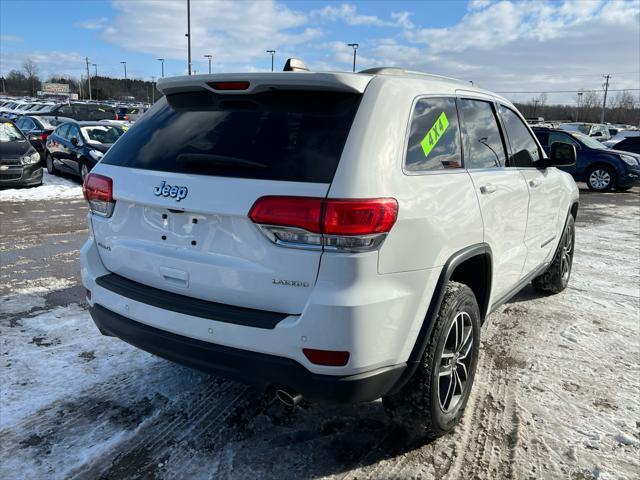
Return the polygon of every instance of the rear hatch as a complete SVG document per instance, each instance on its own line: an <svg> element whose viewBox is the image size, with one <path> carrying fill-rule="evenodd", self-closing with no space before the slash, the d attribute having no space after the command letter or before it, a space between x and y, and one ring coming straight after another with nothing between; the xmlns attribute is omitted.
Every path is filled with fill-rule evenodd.
<svg viewBox="0 0 640 480"><path fill-rule="evenodd" d="M93 215L93 230L102 261L109 271L145 285L213 302L291 314L301 313L315 283L321 255L321 251L279 247L271 243L247 216L257 198L269 195L326 197L361 98L361 92L338 86L332 91L260 88L247 92L216 92L201 88L191 91L183 86L163 98L117 141L93 172L112 178L115 208L110 219Z"/></svg>

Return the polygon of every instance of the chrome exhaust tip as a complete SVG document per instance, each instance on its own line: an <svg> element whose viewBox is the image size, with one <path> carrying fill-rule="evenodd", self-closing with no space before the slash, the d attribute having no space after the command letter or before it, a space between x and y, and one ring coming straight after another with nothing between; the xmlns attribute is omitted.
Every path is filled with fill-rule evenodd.
<svg viewBox="0 0 640 480"><path fill-rule="evenodd" d="M301 394L285 389L277 389L276 392L276 397L280 402L289 407L295 407L303 398Z"/></svg>

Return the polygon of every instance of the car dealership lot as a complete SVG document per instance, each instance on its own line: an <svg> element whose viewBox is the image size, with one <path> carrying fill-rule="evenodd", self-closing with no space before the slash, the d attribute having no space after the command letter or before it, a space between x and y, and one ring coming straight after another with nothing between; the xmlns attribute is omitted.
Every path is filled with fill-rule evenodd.
<svg viewBox="0 0 640 480"><path fill-rule="evenodd" d="M411 443L389 423L379 402L360 406L337 407L303 404L290 412L270 395L261 395L248 387L202 374L149 355L118 340L101 336L87 313L78 271L78 250L86 237L86 209L76 183L46 176L45 186L32 189L38 200L28 200L27 190L0 193L1 256L0 289L0 319L2 366L0 401L0 477L5 478L285 478L411 478L635 478L640 470L640 322L640 198L638 188L623 194L593 194L581 189L581 205L577 223L575 264L569 288L558 296L540 297L529 287L488 319L485 323L477 383L462 423L453 433L429 444Z"/></svg>

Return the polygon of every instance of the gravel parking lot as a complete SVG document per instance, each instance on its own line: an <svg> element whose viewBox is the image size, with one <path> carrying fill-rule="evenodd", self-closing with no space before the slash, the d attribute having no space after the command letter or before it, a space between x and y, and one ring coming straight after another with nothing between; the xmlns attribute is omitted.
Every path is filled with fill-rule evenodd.
<svg viewBox="0 0 640 480"><path fill-rule="evenodd" d="M452 434L430 443L411 443L387 421L380 402L348 407L335 407L304 404L290 411L270 395L263 395L243 385L205 375L152 356L118 340L101 336L87 313L79 280L78 250L86 237L85 208L79 187L71 181L46 176L44 190L0 191L1 258L0 287L0 319L2 372L0 398L0 478L274 478L467 478L490 479L513 478L630 479L640 477L640 193L638 188L626 193L593 194L581 189L581 205L577 223L575 264L569 289L557 296L539 297L530 287L489 317L483 329L482 352L475 386L463 422Z"/></svg>

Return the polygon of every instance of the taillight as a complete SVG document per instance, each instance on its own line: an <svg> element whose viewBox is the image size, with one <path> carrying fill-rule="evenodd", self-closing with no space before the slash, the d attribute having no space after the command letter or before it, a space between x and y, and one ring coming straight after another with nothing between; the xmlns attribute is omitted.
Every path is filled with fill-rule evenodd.
<svg viewBox="0 0 640 480"><path fill-rule="evenodd" d="M331 199L302 197L268 196L257 199L249 213L250 219L257 224L266 236L276 244L290 247L348 251L366 251L378 248L396 221L398 210L397 200L390 198L364 199Z"/></svg>
<svg viewBox="0 0 640 480"><path fill-rule="evenodd" d="M216 90L226 91L229 90L248 90L250 83L247 81L223 81L219 82L211 82L207 84Z"/></svg>
<svg viewBox="0 0 640 480"><path fill-rule="evenodd" d="M119 116L116 112L115 116L115 120L120 120Z"/></svg>
<svg viewBox="0 0 640 480"><path fill-rule="evenodd" d="M90 173L85 178L83 185L83 194L89 205L91 212L106 217L110 217L113 211L115 204L113 197L113 183L111 178L102 175Z"/></svg>
<svg viewBox="0 0 640 480"><path fill-rule="evenodd" d="M125 121L129 121L129 116L127 115L125 115L124 118Z"/></svg>
<svg viewBox="0 0 640 480"><path fill-rule="evenodd" d="M42 134L41 132L40 138L42 141L46 141L49 135L48 133L43 132Z"/></svg>

